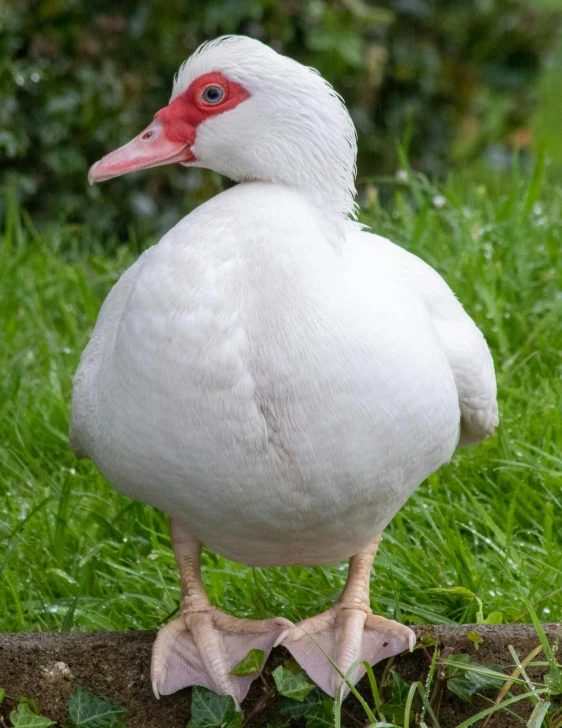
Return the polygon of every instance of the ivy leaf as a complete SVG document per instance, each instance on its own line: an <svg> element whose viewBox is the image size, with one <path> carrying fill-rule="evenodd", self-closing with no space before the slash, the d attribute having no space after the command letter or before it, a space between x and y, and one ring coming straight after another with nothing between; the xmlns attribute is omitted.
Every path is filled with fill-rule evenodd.
<svg viewBox="0 0 562 728"><path fill-rule="evenodd" d="M226 724L230 728L235 728L237 723L241 725L242 713L235 710L235 704L231 695L218 695L204 688L195 685L192 690L191 718L190 725L194 728L217 728Z"/></svg>
<svg viewBox="0 0 562 728"><path fill-rule="evenodd" d="M92 695L81 686L77 686L73 691L66 704L68 715L77 728L109 728L114 726L118 723L118 719L127 712L119 704L113 703L106 699Z"/></svg>
<svg viewBox="0 0 562 728"><path fill-rule="evenodd" d="M2 703L5 697L6 693L5 689L1 688L0 689L0 704Z"/></svg>
<svg viewBox="0 0 562 728"><path fill-rule="evenodd" d="M223 724L222 728L242 728L243 719L244 715L243 711L235 711L233 715L228 719L228 721Z"/></svg>
<svg viewBox="0 0 562 728"><path fill-rule="evenodd" d="M466 671L462 670L462 665L471 663L471 657L467 654L463 653L461 654L451 655L449 658L450 662L457 663L454 665L447 665L447 676L451 677L458 674L465 674Z"/></svg>
<svg viewBox="0 0 562 728"><path fill-rule="evenodd" d="M326 699L321 704L314 707L313 711L306 716L306 728L333 728L334 724L334 704L332 699Z"/></svg>
<svg viewBox="0 0 562 728"><path fill-rule="evenodd" d="M469 655L464 654L452 655L449 659L458 665L447 665L447 675L452 678L447 681L447 688L461 699L467 702L471 702L474 695L481 690L488 688L497 688L502 686L503 682L500 678L495 678L486 674L482 674L472 671L464 671L461 665L471 664L471 659ZM502 672L501 666L491 665L486 667L491 670Z"/></svg>
<svg viewBox="0 0 562 728"><path fill-rule="evenodd" d="M319 688L312 691L301 701L297 701L289 699L284 700L280 708L280 714L292 719L296 720L311 714L321 705L326 701L326 696Z"/></svg>
<svg viewBox="0 0 562 728"><path fill-rule="evenodd" d="M47 728L50 726L55 725L55 722L43 716L35 714L26 703L19 703L17 710L12 711L10 715L10 720L14 728Z"/></svg>
<svg viewBox="0 0 562 728"><path fill-rule="evenodd" d="M23 696L19 696L17 699L18 703L22 703L28 705L34 714L39 715L41 711L40 710L38 703L34 700L30 698Z"/></svg>
<svg viewBox="0 0 562 728"><path fill-rule="evenodd" d="M391 699L383 705L383 710L385 718L392 720L395 724L401 724L403 720L406 701L409 693L410 687L397 672L393 670L392 673L393 682L392 686Z"/></svg>
<svg viewBox="0 0 562 728"><path fill-rule="evenodd" d="M295 675L303 671L297 661L293 658L289 658L283 663L283 667L290 672Z"/></svg>
<svg viewBox="0 0 562 728"><path fill-rule="evenodd" d="M293 700L302 701L316 687L313 683L309 682L302 670L298 673L294 674L288 670L283 665L279 665L272 674L278 691L282 695Z"/></svg>
<svg viewBox="0 0 562 728"><path fill-rule="evenodd" d="M462 700L470 703L472 702L472 698L476 691L474 688L473 684L468 681L466 675L447 681L447 686L448 690L455 694Z"/></svg>
<svg viewBox="0 0 562 728"><path fill-rule="evenodd" d="M230 672L231 675L236 676L249 676L259 671L263 665L265 657L265 651L258 649L251 649L246 656L238 663L234 666Z"/></svg>
<svg viewBox="0 0 562 728"><path fill-rule="evenodd" d="M393 705L405 707L404 706L409 693L410 687L408 683L395 671L392 671L393 677L393 681L391 698Z"/></svg>

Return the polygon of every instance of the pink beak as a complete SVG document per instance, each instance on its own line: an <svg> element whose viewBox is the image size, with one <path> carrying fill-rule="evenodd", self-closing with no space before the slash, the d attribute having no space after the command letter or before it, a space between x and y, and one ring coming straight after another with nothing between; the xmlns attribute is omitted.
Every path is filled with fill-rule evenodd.
<svg viewBox="0 0 562 728"><path fill-rule="evenodd" d="M91 167L88 174L88 180L90 184L104 181L131 172L172 163L193 161L195 158L190 149L194 139L194 133L192 141L171 141L166 138L166 127L162 120L155 119L144 131L128 143L105 156Z"/></svg>

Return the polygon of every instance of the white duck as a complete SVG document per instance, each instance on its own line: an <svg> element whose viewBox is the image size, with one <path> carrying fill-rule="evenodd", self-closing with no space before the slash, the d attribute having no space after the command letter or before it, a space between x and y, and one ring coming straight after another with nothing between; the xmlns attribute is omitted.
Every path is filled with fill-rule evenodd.
<svg viewBox="0 0 562 728"><path fill-rule="evenodd" d="M359 658L373 663L414 645L411 629L370 612L368 575L384 528L420 483L450 458L459 445L475 443L492 433L497 422L496 387L492 360L485 340L441 277L420 259L354 223L356 135L343 101L317 73L247 37L228 37L204 44L178 71L170 103L138 137L93 165L88 179L93 183L136 170L174 162L209 168L240 182L186 216L124 274L106 299L74 380L71 445L79 457L91 457L104 475L126 495L159 508L171 517L171 539L182 579L181 615L160 631L153 649L152 678L156 696L196 683L233 697L238 705L254 677L230 676L231 669L252 647L268 652L281 641L320 687L333 696L342 685L326 654L345 672ZM255 621L234 618L209 605L200 576L201 544L229 559L256 566L319 565L350 559L349 577L342 595L330 609L295 626L283 618ZM351 678L357 681L365 670L356 668Z"/></svg>

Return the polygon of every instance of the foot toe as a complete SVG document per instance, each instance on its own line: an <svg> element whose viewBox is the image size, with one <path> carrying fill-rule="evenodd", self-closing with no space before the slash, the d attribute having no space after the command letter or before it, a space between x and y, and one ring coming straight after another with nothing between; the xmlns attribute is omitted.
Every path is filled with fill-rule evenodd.
<svg viewBox="0 0 562 728"><path fill-rule="evenodd" d="M366 671L363 662L373 665L380 661L412 648L415 643L415 634L409 628L394 621L356 609L332 607L330 610L298 624L290 631L283 643L307 674L320 688L333 697L341 690L342 699L349 693L349 688L343 682L340 673L334 668L332 663L337 664L340 672L346 675L346 681L356 684ZM361 662L350 673L350 668L359 661Z"/></svg>
<svg viewBox="0 0 562 728"><path fill-rule="evenodd" d="M294 626L284 618L256 621L253 632L251 620L238 620L214 609L207 613L186 613L171 622L159 631L153 647L151 674L153 690L156 697L170 694L184 687L198 685L220 694L231 694L238 709L240 703L245 697L253 680L261 674L261 668L249 676L234 676L229 673L253 648L264 652L264 664L279 636Z"/></svg>

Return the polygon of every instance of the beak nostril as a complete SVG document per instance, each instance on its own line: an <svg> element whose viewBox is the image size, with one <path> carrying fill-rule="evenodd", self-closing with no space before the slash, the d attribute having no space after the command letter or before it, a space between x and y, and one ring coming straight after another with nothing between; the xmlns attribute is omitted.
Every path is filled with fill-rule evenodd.
<svg viewBox="0 0 562 728"><path fill-rule="evenodd" d="M186 124L182 128L183 138L174 135L170 138L162 121L155 119L151 124L143 129L129 142L105 156L90 169L88 180L92 183L107 180L134 171L174 163L186 164L195 160L195 156L190 152L190 144L188 140L194 141L195 133L195 128Z"/></svg>

